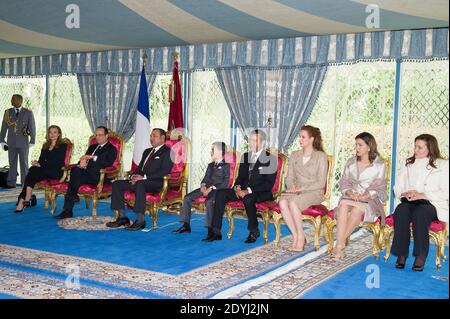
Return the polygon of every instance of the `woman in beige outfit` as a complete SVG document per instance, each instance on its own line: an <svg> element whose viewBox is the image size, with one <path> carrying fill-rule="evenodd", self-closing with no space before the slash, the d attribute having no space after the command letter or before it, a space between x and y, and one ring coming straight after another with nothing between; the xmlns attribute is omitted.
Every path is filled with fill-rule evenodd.
<svg viewBox="0 0 450 319"><path fill-rule="evenodd" d="M293 152L290 156L286 181L287 189L282 195L279 203L282 215L285 222L292 234L293 240L290 250L299 251L303 251L306 241L303 230L303 225L301 212L305 209L312 205L318 205L323 201L324 191L327 179L328 165L327 155L323 152L321 133L319 129L311 126L303 126L300 132L300 140L301 150Z"/></svg>

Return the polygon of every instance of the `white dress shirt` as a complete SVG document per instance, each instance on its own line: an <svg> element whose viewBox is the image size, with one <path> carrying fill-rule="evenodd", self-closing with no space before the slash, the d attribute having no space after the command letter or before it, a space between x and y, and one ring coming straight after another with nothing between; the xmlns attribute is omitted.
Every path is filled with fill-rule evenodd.
<svg viewBox="0 0 450 319"><path fill-rule="evenodd" d="M426 198L436 208L438 219L445 222L449 222L449 160L437 159L435 162L436 168L428 166L429 159L427 157L424 161L416 159L415 163L405 166L405 164L401 165L397 174L394 190L395 198L400 199L402 193L412 190L424 193Z"/></svg>

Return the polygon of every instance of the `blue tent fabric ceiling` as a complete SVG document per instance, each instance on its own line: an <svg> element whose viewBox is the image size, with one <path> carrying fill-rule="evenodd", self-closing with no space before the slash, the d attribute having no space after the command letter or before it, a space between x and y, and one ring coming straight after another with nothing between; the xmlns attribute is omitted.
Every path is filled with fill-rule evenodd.
<svg viewBox="0 0 450 319"><path fill-rule="evenodd" d="M288 0L194 0L190 1L174 0L165 1L153 0L105 0L101 1L79 0L75 1L61 0L24 0L16 1L0 0L0 58L18 57L73 52L88 52L130 48L183 46L193 44L286 38L296 38L305 36L416 29L443 28L448 27L448 16L449 2L445 0L424 1L420 0L409 0L406 6L404 1L370 0L330 0L310 1ZM378 29L368 29L365 23L369 14L366 10L368 4L375 4L379 6L380 24ZM67 28L65 22L70 13L66 12L66 6L73 3L79 6L80 28Z"/></svg>

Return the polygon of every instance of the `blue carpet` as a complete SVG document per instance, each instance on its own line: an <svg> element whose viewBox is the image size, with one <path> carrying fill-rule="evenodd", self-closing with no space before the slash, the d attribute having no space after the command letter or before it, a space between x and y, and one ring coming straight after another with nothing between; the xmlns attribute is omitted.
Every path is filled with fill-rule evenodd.
<svg viewBox="0 0 450 319"><path fill-rule="evenodd" d="M349 299L449 299L449 293L448 279L449 275L449 261L441 262L442 267L439 272L435 266L435 247L434 243L430 248L429 254L425 268L422 273L412 271L411 268L414 261L412 254L413 244L410 248L410 256L407 261L405 269L401 270L395 268L396 257L391 255L387 262L382 259L383 253L377 262L372 256L365 259L312 289L304 294L301 298L310 299L332 299L336 298ZM375 265L379 267L379 288L366 288L366 282L367 277L374 273L373 270L366 272L368 265ZM448 256L448 247L446 247L446 256Z"/></svg>
<svg viewBox="0 0 450 319"><path fill-rule="evenodd" d="M231 240L227 239L228 222L224 219L223 228L224 240L210 243L200 242L206 236L206 229L203 225L204 221L204 215L193 214L192 227L192 233L177 235L170 232L179 227L178 216L160 212L158 224L159 228L148 233L139 231L131 232L123 230L95 231L66 230L59 227L57 223L43 206L42 198L36 207L28 208L21 214L13 214L14 202L0 204L0 243L86 258L175 275L183 273L209 264L264 244L261 236L255 244L247 244L243 242L248 234L246 220L235 219L235 231ZM90 216L91 210L85 210L84 203L75 205L74 216ZM98 203L99 216L112 216L108 203ZM269 228L269 240L273 240L275 235L272 223ZM63 198L58 198L58 207L62 207ZM286 235L288 231L283 224L282 234ZM134 212L128 212L129 218L134 218ZM147 225L151 225L151 220L147 216ZM262 222L259 228L262 232Z"/></svg>

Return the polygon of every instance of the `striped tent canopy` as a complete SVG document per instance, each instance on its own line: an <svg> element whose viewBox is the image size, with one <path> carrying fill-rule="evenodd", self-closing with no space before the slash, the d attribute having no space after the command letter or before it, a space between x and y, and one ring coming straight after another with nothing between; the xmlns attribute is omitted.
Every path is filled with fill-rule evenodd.
<svg viewBox="0 0 450 319"><path fill-rule="evenodd" d="M180 52L180 70L186 70L244 65L279 67L315 63L338 63L373 58L412 58L445 57L448 53L448 0L411 0L405 1L383 0L207 0L104 0L100 1L80 0L0 0L0 75L5 76L99 72L138 73L144 49L149 57L148 72L169 72L173 61L173 52ZM379 7L379 26L374 28L365 22L374 10L373 4ZM69 28L67 23L77 11L79 15L79 28Z"/></svg>
<svg viewBox="0 0 450 319"><path fill-rule="evenodd" d="M449 0L410 0L406 1L386 0L200 0L103 0L99 1L85 0L0 0L0 58L6 57L32 56L68 52L81 52L143 47L155 47L253 40L288 38L316 35L355 33L375 31L366 27L366 20L370 13L370 4L379 5L380 21L377 31L448 27ZM66 21L72 12L69 4L75 4L79 7L80 28L67 28Z"/></svg>

